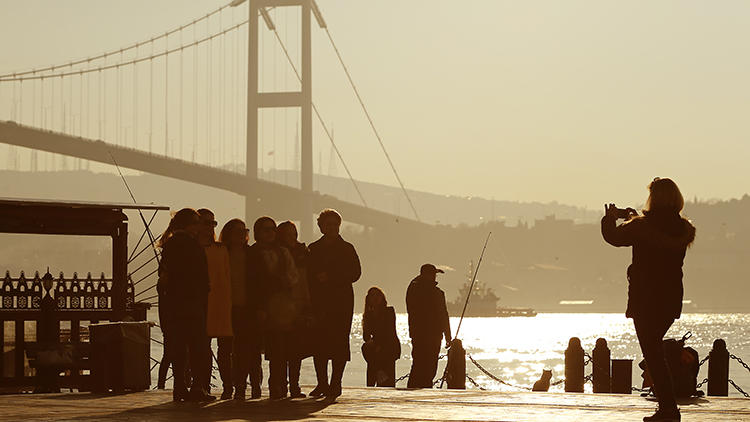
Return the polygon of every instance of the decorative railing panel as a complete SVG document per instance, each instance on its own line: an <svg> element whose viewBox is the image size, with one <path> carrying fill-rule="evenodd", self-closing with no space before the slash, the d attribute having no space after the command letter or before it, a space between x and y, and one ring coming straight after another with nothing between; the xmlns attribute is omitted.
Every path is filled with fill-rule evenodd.
<svg viewBox="0 0 750 422"><path fill-rule="evenodd" d="M82 280L76 272L71 278L66 278L62 272L56 277L52 277L51 285L49 292L56 302L56 310L63 311L86 310L91 311L112 311L112 279L106 277L103 273L95 279L90 272ZM0 311L16 311L39 310L44 293L43 279L37 271L30 280L23 272L15 279L7 271L0 286L0 295L2 299L0 303ZM126 292L126 302L127 308L131 308L135 303L133 282L129 280Z"/></svg>

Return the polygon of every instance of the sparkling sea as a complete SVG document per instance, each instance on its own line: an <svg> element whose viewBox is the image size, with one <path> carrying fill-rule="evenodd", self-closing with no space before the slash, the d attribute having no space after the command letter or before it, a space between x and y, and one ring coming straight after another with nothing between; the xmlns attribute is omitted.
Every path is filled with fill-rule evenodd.
<svg viewBox="0 0 750 422"><path fill-rule="evenodd" d="M623 313L609 313L601 314L543 313L535 317L485 318L465 318L459 335L469 355L497 377L512 384L531 387L545 368L553 371L553 382L564 377L564 351L571 336L580 337L584 351L591 353L597 338L604 337L607 341L613 359L633 359L633 385L641 387L641 371L636 365L642 358L631 320L624 317ZM691 331L693 335L685 344L697 350L700 360L707 356L716 337L725 339L729 351L750 364L750 314L684 314L672 327L666 336L680 339L685 332ZM352 358L346 369L344 380L344 386L365 386L366 363L361 354L361 314L355 314L352 330L351 344ZM409 373L411 351L406 314L397 314L397 330L402 346L402 356L397 362L396 377ZM467 359L467 373L487 390L518 391L512 387L502 385L488 378ZM750 372L733 359L730 363L730 377L743 389L750 392ZM315 378L312 359L303 361L301 380L302 385L315 385ZM162 355L161 344L151 341L151 356L159 360ZM698 382L707 377L707 363L700 368ZM162 341L161 330L152 328L152 338ZM264 391L267 386L268 364L264 361ZM445 362L444 358L440 363L437 377L442 375ZM730 396L737 397L742 396L730 385ZM156 311L150 311L149 316L152 321L158 321ZM157 370L152 371L152 385L156 385ZM458 318L451 318L451 324L454 331L458 323ZM561 385L552 387L549 391L564 391ZM587 392L591 392L592 386L588 382L585 387ZM406 387L406 380L398 383L398 387ZM591 372L590 365L585 370L586 375ZM474 388L467 380L467 388ZM218 371L214 374L218 380Z"/></svg>

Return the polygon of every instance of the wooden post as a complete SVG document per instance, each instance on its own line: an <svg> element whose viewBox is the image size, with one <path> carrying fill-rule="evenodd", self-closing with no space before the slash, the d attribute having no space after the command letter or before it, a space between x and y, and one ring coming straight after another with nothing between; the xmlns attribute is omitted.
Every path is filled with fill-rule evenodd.
<svg viewBox="0 0 750 422"><path fill-rule="evenodd" d="M708 368L708 380L707 395L712 396L728 396L729 362L729 353L726 347L726 342L722 339L718 339L713 342L713 347L709 355Z"/></svg>
<svg viewBox="0 0 750 422"><path fill-rule="evenodd" d="M612 359L612 368L611 372L612 376L611 381L611 393L628 394L632 394L632 360L628 359Z"/></svg>
<svg viewBox="0 0 750 422"><path fill-rule="evenodd" d="M576 337L572 337L569 341L569 345L565 352L565 392L584 392L584 352L581 345L580 339Z"/></svg>
<svg viewBox="0 0 750 422"><path fill-rule="evenodd" d="M459 389L466 390L466 354L465 350L462 346L462 342L458 339L454 339L448 352L448 356L446 379L448 389Z"/></svg>
<svg viewBox="0 0 750 422"><path fill-rule="evenodd" d="M596 340L596 345L592 352L593 378L593 393L609 393L611 390L611 384L610 359L611 353L606 341L603 337Z"/></svg>

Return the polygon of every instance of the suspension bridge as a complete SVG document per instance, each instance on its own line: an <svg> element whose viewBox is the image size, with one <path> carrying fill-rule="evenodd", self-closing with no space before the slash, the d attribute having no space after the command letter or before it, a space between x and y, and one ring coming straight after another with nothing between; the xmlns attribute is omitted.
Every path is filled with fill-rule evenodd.
<svg viewBox="0 0 750 422"><path fill-rule="evenodd" d="M90 162L116 164L126 168L218 188L244 196L247 221L253 221L258 215L267 214L300 221L302 239L312 239L314 210L333 206L344 213L346 220L372 228L398 224L423 225L410 198L319 7L314 0L235 0L184 24L138 42L98 54L52 65L0 74L0 142L8 145L8 168L35 171L88 167ZM312 94L312 30L323 31L345 73L348 82L373 135L410 206L413 218L402 218L369 207ZM319 124L319 132L330 145L331 157L342 165L360 202L352 203L315 191L313 184L313 123ZM299 176L299 180L283 183L263 178L266 160Z"/></svg>

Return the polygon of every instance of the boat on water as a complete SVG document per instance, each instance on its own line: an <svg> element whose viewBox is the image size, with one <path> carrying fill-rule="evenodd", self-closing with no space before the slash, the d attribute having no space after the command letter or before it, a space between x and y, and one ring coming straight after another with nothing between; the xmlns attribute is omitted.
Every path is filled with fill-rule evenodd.
<svg viewBox="0 0 750 422"><path fill-rule="evenodd" d="M462 313L466 299L471 289L471 296L467 305L465 315L467 317L533 317L537 315L536 311L531 308L514 308L498 306L499 299L494 290L479 280L476 280L472 289L471 284L474 270L473 261L469 265L467 277L464 283L460 288L457 296L454 300L447 303L448 314L453 317L460 317Z"/></svg>

